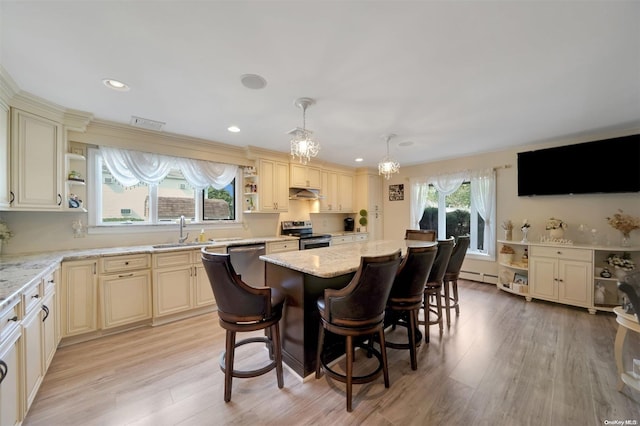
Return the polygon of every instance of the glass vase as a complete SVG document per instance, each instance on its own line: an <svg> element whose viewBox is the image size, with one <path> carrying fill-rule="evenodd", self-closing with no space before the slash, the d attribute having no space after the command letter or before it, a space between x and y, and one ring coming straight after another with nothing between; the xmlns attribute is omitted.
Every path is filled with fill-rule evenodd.
<svg viewBox="0 0 640 426"><path fill-rule="evenodd" d="M522 239L521 243L528 243L527 235L529 227L524 227L522 228L521 228L523 236Z"/></svg>
<svg viewBox="0 0 640 426"><path fill-rule="evenodd" d="M621 232L622 235L620 243L620 246L624 247L628 247L631 246L630 233Z"/></svg>
<svg viewBox="0 0 640 426"><path fill-rule="evenodd" d="M508 229L503 231L505 231L505 240L507 241L511 241L512 239L512 230Z"/></svg>

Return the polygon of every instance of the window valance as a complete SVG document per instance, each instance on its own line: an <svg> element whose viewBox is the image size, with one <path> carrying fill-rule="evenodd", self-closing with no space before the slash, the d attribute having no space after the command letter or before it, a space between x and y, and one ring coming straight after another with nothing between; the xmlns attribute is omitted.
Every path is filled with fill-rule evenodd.
<svg viewBox="0 0 640 426"><path fill-rule="evenodd" d="M142 183L154 186L163 181L172 169L179 169L188 183L198 191L210 186L220 190L233 181L236 175L239 166L221 163L142 152L102 146L100 150L105 165L116 180L125 187L130 187Z"/></svg>

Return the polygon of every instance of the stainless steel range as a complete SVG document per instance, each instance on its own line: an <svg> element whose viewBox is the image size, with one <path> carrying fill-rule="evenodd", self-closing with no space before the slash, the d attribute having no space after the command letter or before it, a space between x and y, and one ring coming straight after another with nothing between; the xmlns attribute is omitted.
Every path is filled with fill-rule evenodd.
<svg viewBox="0 0 640 426"><path fill-rule="evenodd" d="M284 221L280 223L282 228L281 234L284 235L295 236L300 238L299 245L299 249L302 250L323 247L327 247L331 245L331 235L327 234L314 234L312 228L312 221Z"/></svg>

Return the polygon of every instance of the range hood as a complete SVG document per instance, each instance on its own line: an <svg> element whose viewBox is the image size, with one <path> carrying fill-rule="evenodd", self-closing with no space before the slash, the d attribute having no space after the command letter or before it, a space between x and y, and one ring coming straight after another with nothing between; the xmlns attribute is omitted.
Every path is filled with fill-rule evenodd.
<svg viewBox="0 0 640 426"><path fill-rule="evenodd" d="M321 199L317 190L311 190L304 188L295 188L291 187L293 188L289 188L289 200L316 200Z"/></svg>

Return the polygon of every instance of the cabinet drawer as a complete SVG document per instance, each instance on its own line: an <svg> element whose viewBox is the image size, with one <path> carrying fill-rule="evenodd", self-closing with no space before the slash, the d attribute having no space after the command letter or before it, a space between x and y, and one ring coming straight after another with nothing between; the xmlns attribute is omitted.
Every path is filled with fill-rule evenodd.
<svg viewBox="0 0 640 426"><path fill-rule="evenodd" d="M27 288L22 294L22 303L24 307L24 314L25 316L35 308L41 301L43 297L43 286L42 281L38 281Z"/></svg>
<svg viewBox="0 0 640 426"><path fill-rule="evenodd" d="M0 342L3 342L6 337L18 326L18 322L20 318L20 313L21 303L19 299L16 299L15 301L4 308L0 312Z"/></svg>
<svg viewBox="0 0 640 426"><path fill-rule="evenodd" d="M355 241L367 241L368 239L368 234L357 234L355 237Z"/></svg>
<svg viewBox="0 0 640 426"><path fill-rule="evenodd" d="M296 240L289 241L271 242L267 243L267 253L274 253L291 251L295 251L299 250L299 242Z"/></svg>
<svg viewBox="0 0 640 426"><path fill-rule="evenodd" d="M59 270L55 270L45 276L42 280L43 284L44 296L48 296L51 292L55 290L57 275L57 271Z"/></svg>
<svg viewBox="0 0 640 426"><path fill-rule="evenodd" d="M153 268L160 268L176 266L187 266L191 264L193 256L193 251L189 250L184 250L180 251L176 251L163 253L158 253L153 255Z"/></svg>
<svg viewBox="0 0 640 426"><path fill-rule="evenodd" d="M354 242L354 237L355 236L352 235L348 236L333 236L331 241L332 245L336 245L349 243Z"/></svg>
<svg viewBox="0 0 640 426"><path fill-rule="evenodd" d="M133 270L142 269L146 269L150 267L150 254L139 254L135 255L119 256L100 258L100 273L109 273Z"/></svg>
<svg viewBox="0 0 640 426"><path fill-rule="evenodd" d="M530 249L530 255L534 256L551 257L560 259L584 261L590 262L592 258L592 251L588 250L565 247L550 247L532 246Z"/></svg>

